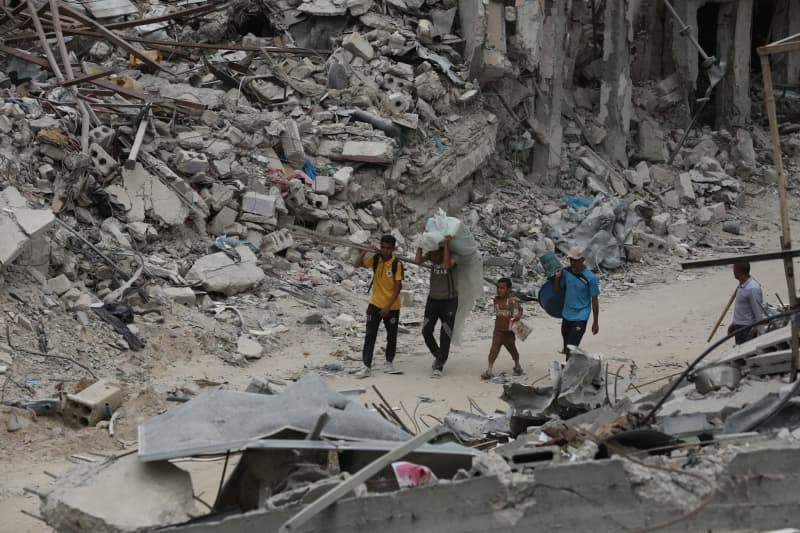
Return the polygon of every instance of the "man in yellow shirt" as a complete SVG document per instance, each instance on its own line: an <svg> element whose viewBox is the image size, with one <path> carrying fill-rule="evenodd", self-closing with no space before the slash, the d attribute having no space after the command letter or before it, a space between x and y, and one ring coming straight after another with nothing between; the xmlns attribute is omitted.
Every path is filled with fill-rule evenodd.
<svg viewBox="0 0 800 533"><path fill-rule="evenodd" d="M371 296L366 314L366 332L362 356L364 367L355 376L360 379L370 377L375 343L381 320L383 321L387 335L385 372L394 373L393 361L395 357L399 322L400 306L400 293L404 276L402 263L393 256L397 239L391 235L383 235L380 240L380 253L366 258L366 251L361 251L353 262L354 267L368 268L373 270Z"/></svg>

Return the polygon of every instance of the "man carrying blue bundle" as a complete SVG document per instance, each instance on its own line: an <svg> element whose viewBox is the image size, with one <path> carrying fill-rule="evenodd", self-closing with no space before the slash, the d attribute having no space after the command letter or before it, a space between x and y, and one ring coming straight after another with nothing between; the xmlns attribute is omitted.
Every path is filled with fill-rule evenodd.
<svg viewBox="0 0 800 533"><path fill-rule="evenodd" d="M568 254L570 266L557 272L554 279L553 288L555 292L564 291L564 301L561 330L564 353L569 360L568 346L578 347L586 330L590 315L593 316L592 332L595 336L599 331L599 288L595 274L584 265L585 261L583 251L580 247L572 247Z"/></svg>

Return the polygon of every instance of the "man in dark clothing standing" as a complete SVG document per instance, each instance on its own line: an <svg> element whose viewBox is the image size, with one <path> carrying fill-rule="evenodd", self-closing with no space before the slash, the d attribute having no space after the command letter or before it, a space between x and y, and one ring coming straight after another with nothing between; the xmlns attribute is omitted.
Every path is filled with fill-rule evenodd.
<svg viewBox="0 0 800 533"><path fill-rule="evenodd" d="M431 265L430 286L424 314L424 321L422 331L423 338L434 359L432 367L432 377L437 378L441 377L444 366L448 358L455 319L458 306L458 298L454 275L456 264L451 255L449 245L452 237L448 234L444 239L443 245L438 249L423 255L421 248L417 248L415 263L421 264L430 259ZM435 326L437 321L441 321L439 345L434 335Z"/></svg>

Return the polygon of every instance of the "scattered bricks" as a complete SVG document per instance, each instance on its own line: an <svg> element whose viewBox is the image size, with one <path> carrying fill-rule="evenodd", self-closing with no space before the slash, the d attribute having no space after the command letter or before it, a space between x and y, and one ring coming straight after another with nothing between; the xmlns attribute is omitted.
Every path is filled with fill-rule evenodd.
<svg viewBox="0 0 800 533"><path fill-rule="evenodd" d="M395 152L393 143L389 141L384 142L366 141L346 141L342 149L341 159L380 164L391 164L395 158Z"/></svg>
<svg viewBox="0 0 800 533"><path fill-rule="evenodd" d="M651 217L651 227L656 235L662 236L667 235L668 231L668 226L671 220L671 215L668 213L661 213L661 214Z"/></svg>
<svg viewBox="0 0 800 533"><path fill-rule="evenodd" d="M366 61L370 61L376 56L373 48L367 40L363 38L359 32L354 32L344 37L342 44L344 49L360 57Z"/></svg>
<svg viewBox="0 0 800 533"><path fill-rule="evenodd" d="M191 151L184 150L179 148L174 153L174 164L176 169L180 172L187 175L194 175L202 172L206 172L208 167L208 160L205 155Z"/></svg>
<svg viewBox="0 0 800 533"><path fill-rule="evenodd" d="M317 194L321 194L327 196L333 196L336 192L336 182L332 176L326 176L318 175L315 180L314 186L314 190Z"/></svg>
<svg viewBox="0 0 800 533"><path fill-rule="evenodd" d="M115 131L107 126L104 125L93 128L89 133L91 141L101 146L106 150L110 150L113 144L115 137Z"/></svg>
<svg viewBox="0 0 800 533"><path fill-rule="evenodd" d="M54 278L49 279L47 282L47 288L58 296L60 297L72 288L72 282L63 274L62 274Z"/></svg>
<svg viewBox="0 0 800 533"><path fill-rule="evenodd" d="M252 191L244 194L241 208L243 212L266 217L270 217L274 215L276 210L276 197L257 193Z"/></svg>
<svg viewBox="0 0 800 533"><path fill-rule="evenodd" d="M289 230L284 228L275 232L265 235L262 246L262 251L269 253L277 253L287 249L294 245L294 240Z"/></svg>
<svg viewBox="0 0 800 533"><path fill-rule="evenodd" d="M48 181L54 181L56 176L54 167L52 165L45 163L38 168L38 172L41 178Z"/></svg>
<svg viewBox="0 0 800 533"><path fill-rule="evenodd" d="M676 189L681 203L693 205L695 202L696 198L690 173L681 173L677 182L676 183Z"/></svg>
<svg viewBox="0 0 800 533"><path fill-rule="evenodd" d="M97 143L92 143L90 146L90 155L95 169L103 176L110 176L118 166L118 162L113 158Z"/></svg>
<svg viewBox="0 0 800 533"><path fill-rule="evenodd" d="M639 231L634 231L634 244L645 251L664 253L668 251L668 246L666 241L656 236Z"/></svg>
<svg viewBox="0 0 800 533"><path fill-rule="evenodd" d="M164 290L164 294L176 303L188 306L194 306L196 302L196 296L194 291L189 287L166 287Z"/></svg>
<svg viewBox="0 0 800 533"><path fill-rule="evenodd" d="M314 208L322 210L326 210L328 206L328 196L317 194L311 193L307 193L306 198L307 202L311 204Z"/></svg>
<svg viewBox="0 0 800 533"><path fill-rule="evenodd" d="M725 217L726 213L725 203L719 202L708 206L713 214L713 220L718 221Z"/></svg>
<svg viewBox="0 0 800 533"><path fill-rule="evenodd" d="M68 394L63 411L63 418L67 423L77 427L87 427L96 425L101 420L109 419L114 411L120 407L123 398L122 391L117 385L105 380L100 380L77 394Z"/></svg>
<svg viewBox="0 0 800 533"><path fill-rule="evenodd" d="M689 227L687 220L685 218L681 218L668 226L668 233L673 236L679 239L688 239Z"/></svg>
<svg viewBox="0 0 800 533"><path fill-rule="evenodd" d="M281 145L285 155L290 164L297 169L302 169L305 163L306 158L302 141L297 124L294 120L289 119L283 122L283 131L280 136L281 140Z"/></svg>

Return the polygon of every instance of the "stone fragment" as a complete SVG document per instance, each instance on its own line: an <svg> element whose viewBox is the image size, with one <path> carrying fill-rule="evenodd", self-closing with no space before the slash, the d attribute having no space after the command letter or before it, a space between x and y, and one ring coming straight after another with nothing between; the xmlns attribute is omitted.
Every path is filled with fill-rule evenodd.
<svg viewBox="0 0 800 533"><path fill-rule="evenodd" d="M723 223L722 230L727 233L730 233L736 235L742 235L740 224L735 221L728 221Z"/></svg>
<svg viewBox="0 0 800 533"><path fill-rule="evenodd" d="M206 291L222 293L226 295L233 295L250 289L261 282L265 276L263 270L258 266L256 257L249 247L242 245L234 247L241 261L236 262L226 254L221 252L204 256L196 261L184 278L188 281L198 281Z"/></svg>
<svg viewBox="0 0 800 533"><path fill-rule="evenodd" d="M358 32L353 32L343 38L342 47L353 54L367 61L372 60L375 56L374 50L370 43Z"/></svg>
<svg viewBox="0 0 800 533"><path fill-rule="evenodd" d="M651 218L651 227L656 235L663 236L668 233L668 226L671 220L671 215L668 213L662 213Z"/></svg>
<svg viewBox="0 0 800 533"><path fill-rule="evenodd" d="M667 151L664 133L660 126L654 120L647 118L640 121L639 128L637 135L638 155L641 159L651 162L658 163L663 162L667 160Z"/></svg>
<svg viewBox="0 0 800 533"><path fill-rule="evenodd" d="M68 291L72 286L72 282L63 274L62 274L54 278L49 279L47 282L47 288L59 297Z"/></svg>
<svg viewBox="0 0 800 533"><path fill-rule="evenodd" d="M681 173L677 182L676 183L676 189L681 203L688 204L694 204L696 198L692 181L692 175L689 173Z"/></svg>
<svg viewBox="0 0 800 533"><path fill-rule="evenodd" d="M164 287L164 292L169 299L176 303L188 306L193 306L196 302L196 293L189 287Z"/></svg>
<svg viewBox="0 0 800 533"><path fill-rule="evenodd" d="M708 207L713 214L713 220L718 221L725 217L726 211L725 205L723 202L720 202L709 205Z"/></svg>
<svg viewBox="0 0 800 533"><path fill-rule="evenodd" d="M229 207L223 207L213 218L210 225L208 227L209 232L213 235L219 236L225 234L227 229L236 222L237 212Z"/></svg>
<svg viewBox="0 0 800 533"><path fill-rule="evenodd" d="M174 164L176 169L180 172L187 175L194 175L206 172L208 168L208 158L203 154L178 148L174 154Z"/></svg>
<svg viewBox="0 0 800 533"><path fill-rule="evenodd" d="M319 194L322 194L326 196L333 196L336 192L336 182L333 177L330 176L318 175L315 180L314 187L314 191Z"/></svg>
<svg viewBox="0 0 800 533"><path fill-rule="evenodd" d="M389 164L393 162L395 158L395 151L394 144L390 141L381 142L373 141L346 141L342 149L341 159L381 164Z"/></svg>
<svg viewBox="0 0 800 533"><path fill-rule="evenodd" d="M244 194L242 198L242 211L256 215L267 217L275 215L277 198L271 195L261 194L251 191Z"/></svg>
<svg viewBox="0 0 800 533"><path fill-rule="evenodd" d="M668 229L668 233L673 236L679 239L684 239L688 238L689 230L689 224L685 218L680 218L669 225Z"/></svg>
<svg viewBox="0 0 800 533"><path fill-rule="evenodd" d="M702 226L707 225L714 220L714 213L707 207L703 206L696 211L694 218L695 223Z"/></svg>
<svg viewBox="0 0 800 533"><path fill-rule="evenodd" d="M237 352L249 360L260 359L263 354L263 347L256 341L244 336L240 336L237 341Z"/></svg>
<svg viewBox="0 0 800 533"><path fill-rule="evenodd" d="M289 119L283 122L283 130L280 136L282 148L287 159L291 165L298 169L302 169L305 163L306 156L304 150L302 141L297 124L294 120Z"/></svg>

